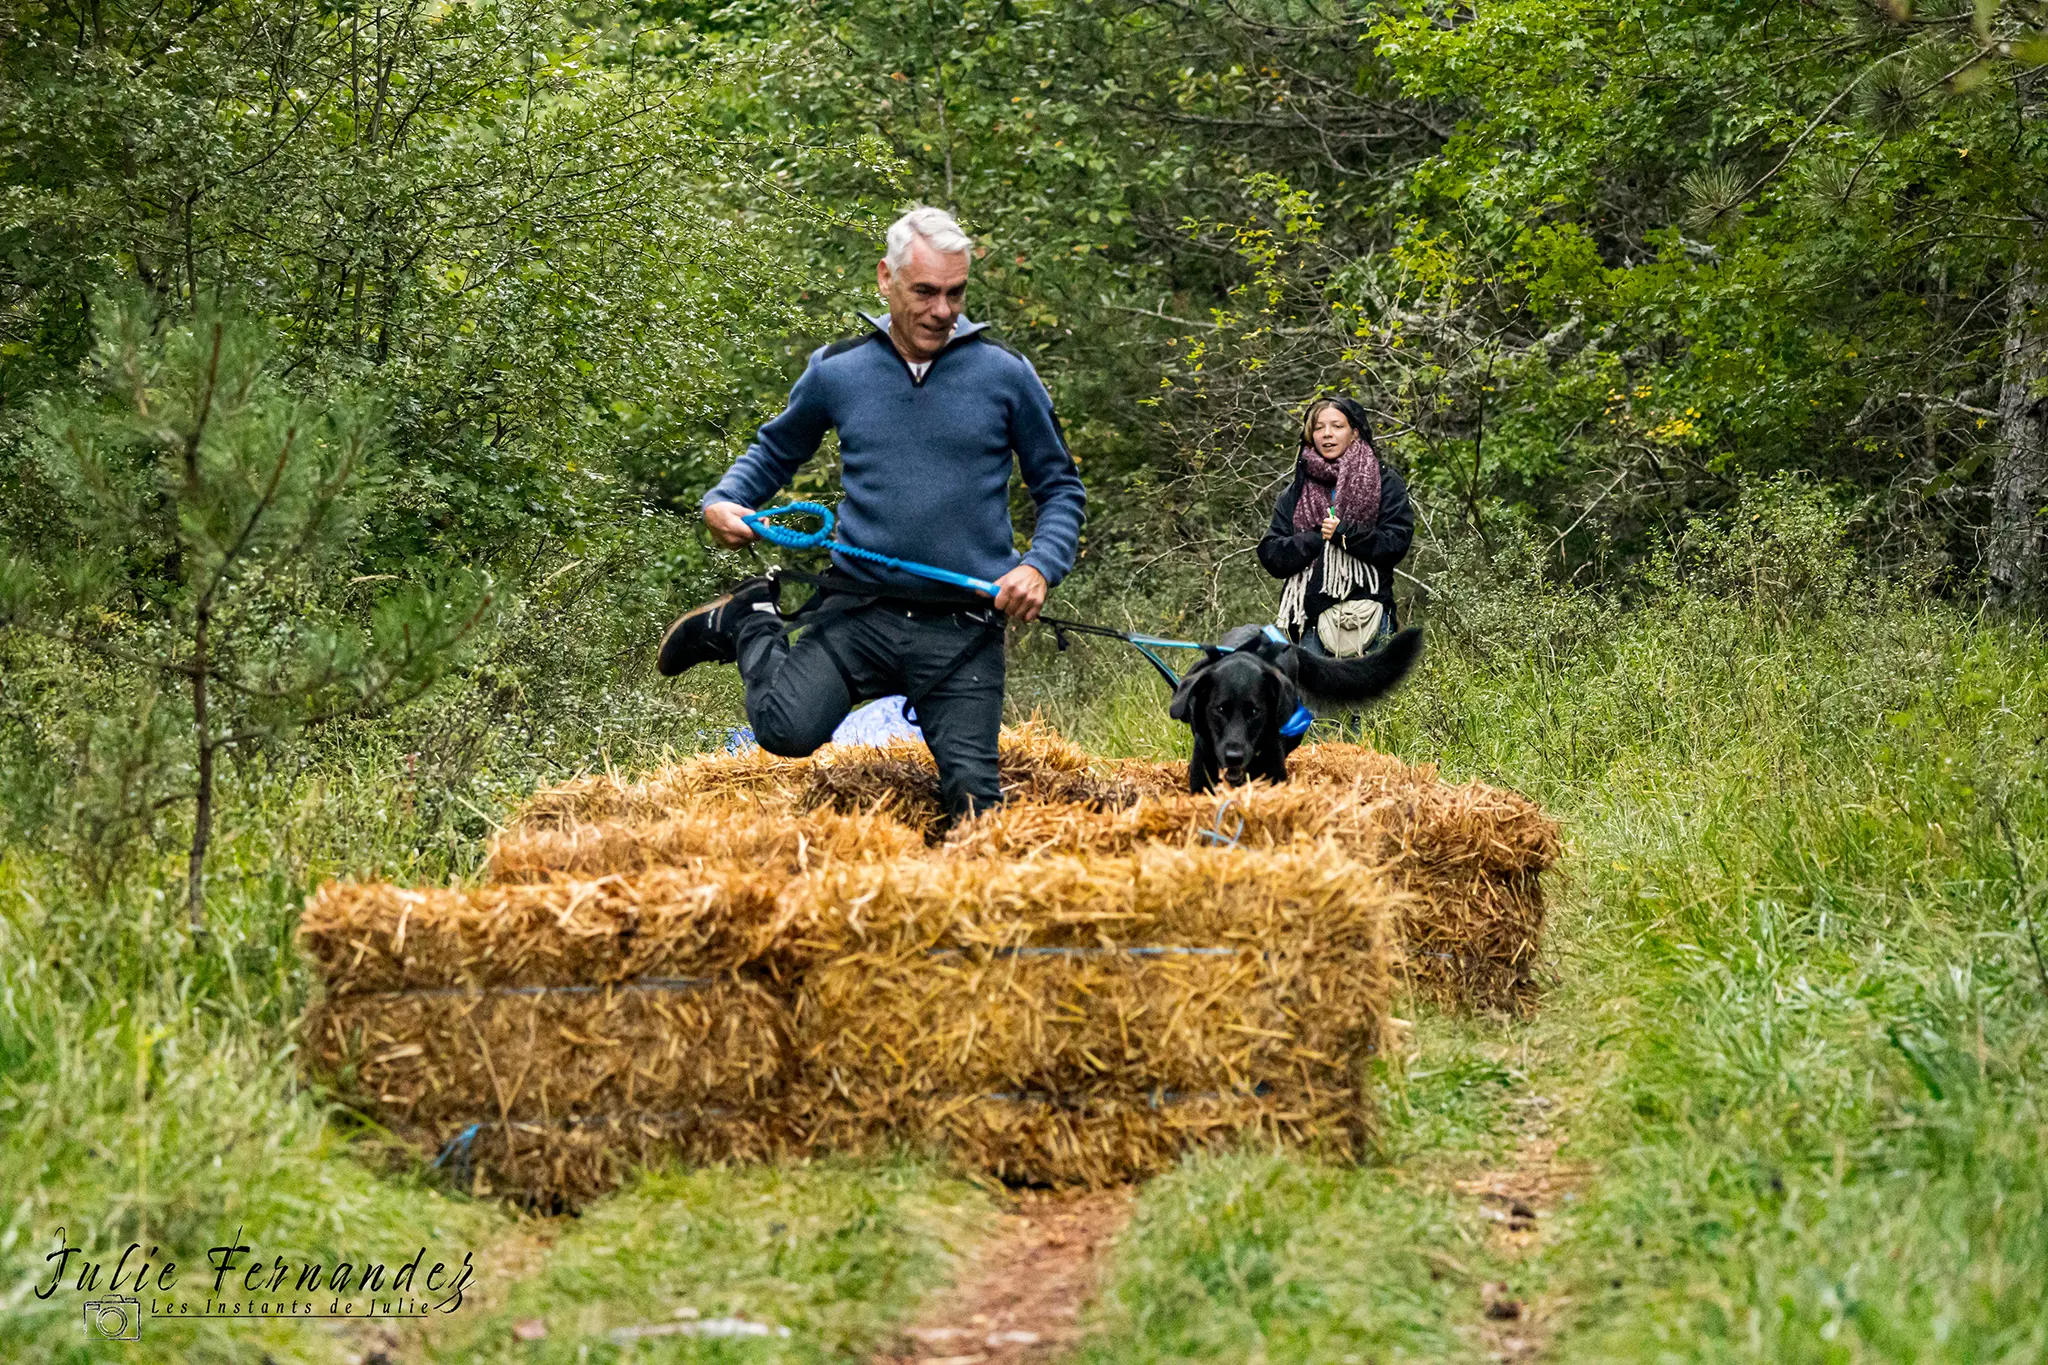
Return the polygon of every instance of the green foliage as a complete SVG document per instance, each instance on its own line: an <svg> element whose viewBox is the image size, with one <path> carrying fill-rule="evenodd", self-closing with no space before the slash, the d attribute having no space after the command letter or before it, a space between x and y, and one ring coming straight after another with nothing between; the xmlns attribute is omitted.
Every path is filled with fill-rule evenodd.
<svg viewBox="0 0 2048 1365"><path fill-rule="evenodd" d="M342 405L316 407L283 391L269 372L270 349L261 330L214 316L156 332L145 311L115 313L93 364L97 401L47 403L38 418L35 447L58 529L43 557L15 556L0 567L0 628L25 631L92 657L116 679L117 717L93 717L82 751L89 781L112 806L88 810L90 853L103 885L114 851L137 853L165 806L192 802L188 897L194 930L202 926L204 861L211 832L216 762L250 748L287 741L300 729L403 704L430 687L483 616L490 599L478 589L417 582L387 592L334 582L346 549L359 533L364 490L380 477L368 419Z"/></svg>
<svg viewBox="0 0 2048 1365"><path fill-rule="evenodd" d="M1733 507L1720 518L1692 521L1667 555L1661 555L1650 577L1669 590L1681 587L1747 606L1753 622L1784 622L1789 616L1823 616L1846 603L1853 592L1880 595L1898 590L1894 586L1861 573L1848 539L1852 521L1826 493L1783 474L1769 481L1745 483Z"/></svg>

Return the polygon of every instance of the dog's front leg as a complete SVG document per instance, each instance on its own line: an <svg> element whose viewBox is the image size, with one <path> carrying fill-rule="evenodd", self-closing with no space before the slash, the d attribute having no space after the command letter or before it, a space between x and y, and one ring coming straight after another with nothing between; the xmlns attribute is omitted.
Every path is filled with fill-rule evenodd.
<svg viewBox="0 0 2048 1365"><path fill-rule="evenodd" d="M1193 754L1189 766L1189 791L1194 794L1203 794L1215 789L1220 771L1211 745L1206 735L1196 731Z"/></svg>

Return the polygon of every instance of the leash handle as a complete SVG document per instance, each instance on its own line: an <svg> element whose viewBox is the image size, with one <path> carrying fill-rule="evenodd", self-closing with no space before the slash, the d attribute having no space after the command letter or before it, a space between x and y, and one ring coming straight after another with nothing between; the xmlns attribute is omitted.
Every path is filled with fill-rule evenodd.
<svg viewBox="0 0 2048 1365"><path fill-rule="evenodd" d="M804 501L745 515L741 519L765 541L785 548L806 549L825 546L835 552L858 558L895 571L966 589L993 599L1000 595L1000 588L993 582L934 566L900 559L868 549L830 540L836 521L832 510L820 503ZM814 531L805 532L775 524L769 519L792 514L817 517L822 524Z"/></svg>
<svg viewBox="0 0 2048 1365"><path fill-rule="evenodd" d="M814 548L825 543L835 525L834 513L819 502L800 501L777 508L745 514L741 520L767 542L787 548ZM822 524L814 531L806 532L775 524L769 519L787 515L816 516Z"/></svg>

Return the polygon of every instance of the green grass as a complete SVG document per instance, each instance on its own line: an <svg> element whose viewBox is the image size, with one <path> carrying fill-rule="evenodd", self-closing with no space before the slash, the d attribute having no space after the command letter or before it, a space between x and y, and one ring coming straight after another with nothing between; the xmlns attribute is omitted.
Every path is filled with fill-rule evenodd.
<svg viewBox="0 0 2048 1365"><path fill-rule="evenodd" d="M792 1363L863 1359L908 1315L927 1286L944 1277L951 1253L971 1239L990 1207L986 1193L913 1164L873 1167L823 1163L783 1170L761 1168L653 1173L595 1207L561 1234L540 1271L517 1285L502 1308L464 1321L463 1338L435 1356L451 1363L735 1359ZM678 1310L694 1311L700 1318L741 1317L789 1329L789 1337L728 1341L665 1337L622 1348L607 1336L615 1328L675 1322ZM530 1348L513 1340L512 1324L537 1318L550 1324L547 1344Z"/></svg>
<svg viewBox="0 0 2048 1365"><path fill-rule="evenodd" d="M1381 1161L1350 1170L1257 1152L1196 1160L1146 1188L1094 1315L1084 1360L1478 1360L1488 1347L1480 1286L1494 1280L1550 1312L1549 1358L1576 1361L2032 1361L2048 1355L2048 1003L2025 917L2048 906L2048 651L2040 636L1877 590L1787 616L1677 590L1628 609L1508 587L1436 632L1424 672L1371 722L1381 748L1533 794L1564 821L1570 852L1555 893L1547 996L1530 1019L1419 1017L1413 1052L1384 1075ZM307 988L288 941L298 896L339 868L438 880L467 870L469 839L425 833L389 756L367 749L295 783L249 779L238 790L218 878L221 934L208 957L175 951L175 869L147 869L123 889L117 914L92 908L49 857L15 846L0 870L0 1359L87 1360L74 1310L43 1309L30 1292L55 1229L115 1249L143 1227L186 1259L242 1224L287 1256L426 1240L528 1250L519 1272L433 1336L434 1358L463 1361L620 1359L605 1332L690 1308L774 1318L792 1337L758 1342L645 1341L631 1359L860 1360L977 1233L987 1198L915 1164L654 1173L574 1220L534 1226L391 1169L294 1082L289 1029ZM1016 701L1104 751L1171 755L1185 740L1162 716L1160 684L1116 654L1026 655L1013 682ZM1590 1174L1528 1257L1506 1255L1462 1179L1507 1162L1539 1112ZM240 1331L151 1326L138 1359L337 1360L350 1341L294 1323ZM511 1322L546 1318L546 1342L513 1344ZM690 705L706 717L732 700L709 685Z"/></svg>
<svg viewBox="0 0 2048 1365"><path fill-rule="evenodd" d="M2040 866L2048 817L2043 781L2048 655L2036 634L1975 626L1938 609L1900 604L1783 625L1723 603L1687 598L1590 622L1573 649L1436 650L1427 678L1373 718L1380 746L1536 794L1564 820L1572 852L1552 930L1555 983L1536 1018L1427 1029L1389 1108L1389 1161L1377 1171L1197 1163L1154 1188L1120 1262L1094 1359L1449 1359L1478 1351L1480 1296L1428 1253L1556 1305L1558 1360L2036 1360L2048 1357L2048 1001L2021 908L2044 909ZM1487 1252L1477 1203L1443 1194L1458 1172L1501 1159L1514 1099L1563 1097L1564 1159L1596 1171L1532 1259L1504 1263Z"/></svg>

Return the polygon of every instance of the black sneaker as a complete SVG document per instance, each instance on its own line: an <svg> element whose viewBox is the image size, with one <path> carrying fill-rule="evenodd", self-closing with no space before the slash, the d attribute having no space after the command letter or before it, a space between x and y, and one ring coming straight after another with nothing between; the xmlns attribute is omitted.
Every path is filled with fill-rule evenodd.
<svg viewBox="0 0 2048 1365"><path fill-rule="evenodd" d="M746 613L759 610L778 615L779 586L773 576L746 579L726 595L695 608L676 620L664 635L659 648L657 668L662 676L675 676L702 662L733 662L736 657L733 629Z"/></svg>

